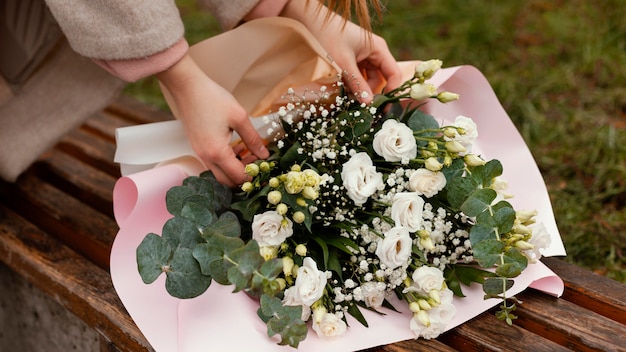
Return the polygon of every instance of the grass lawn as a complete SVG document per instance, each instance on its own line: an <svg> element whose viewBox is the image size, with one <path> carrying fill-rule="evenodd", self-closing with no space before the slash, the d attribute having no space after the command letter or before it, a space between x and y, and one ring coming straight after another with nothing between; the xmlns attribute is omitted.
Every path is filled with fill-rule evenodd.
<svg viewBox="0 0 626 352"><path fill-rule="evenodd" d="M498 97L527 142L544 176L552 201L558 225L568 253L567 260L622 282L626 283L626 23L626 2L619 0L449 0L442 1L413 0L390 0L381 20L375 24L375 31L386 38L393 53L398 60L439 58L448 66L470 64L481 70L491 82ZM178 1L186 24L188 40L193 43L220 31L211 16L198 10L192 0ZM126 93L152 104L166 108L153 79L147 79L128 86Z"/></svg>

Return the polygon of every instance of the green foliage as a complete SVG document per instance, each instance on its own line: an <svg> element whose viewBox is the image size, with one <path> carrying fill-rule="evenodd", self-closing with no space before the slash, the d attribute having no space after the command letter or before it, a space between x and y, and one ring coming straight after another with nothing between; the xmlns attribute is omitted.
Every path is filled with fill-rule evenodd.
<svg viewBox="0 0 626 352"><path fill-rule="evenodd" d="M166 195L166 207L174 216L164 224L161 236L153 233L147 235L137 249L137 257L138 269L143 281L148 284L153 283L162 273L166 275L165 288L170 295L184 299L195 297L205 292L213 280L223 285L233 285L235 292L245 290L248 294L258 297L262 296L260 309L271 318L267 319L269 336L280 334L282 338L280 343L295 347L306 337L306 326L300 319L301 307L283 307L280 299L274 297L281 291L281 286L276 279L283 269L282 262L277 259L266 261L259 253L259 247L256 241L252 240L245 242L240 238L241 230L240 221L234 213L226 210L232 198L231 190L217 183L213 175L208 171L197 177L192 176L185 179L182 185L171 188Z"/></svg>

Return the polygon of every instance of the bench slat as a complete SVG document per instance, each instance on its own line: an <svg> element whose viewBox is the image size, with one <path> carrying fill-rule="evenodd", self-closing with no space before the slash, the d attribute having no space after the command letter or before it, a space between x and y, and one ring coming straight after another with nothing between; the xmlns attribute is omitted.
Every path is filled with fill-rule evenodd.
<svg viewBox="0 0 626 352"><path fill-rule="evenodd" d="M555 258L544 258L543 262L554 271L559 273L561 278L564 280L566 288L562 298L618 322L623 325L626 325L626 285L613 280Z"/></svg>
<svg viewBox="0 0 626 352"><path fill-rule="evenodd" d="M517 324L539 335L547 338L571 349L579 351L626 351L626 326L618 324L614 321L566 300L553 298L534 290L529 290L518 296L524 302L517 312L519 317Z"/></svg>
<svg viewBox="0 0 626 352"><path fill-rule="evenodd" d="M0 203L0 257L8 266L52 297L59 303L109 340L122 351L152 351L151 347L136 327L119 300L113 288L108 272L91 263L56 239L35 226Z"/></svg>

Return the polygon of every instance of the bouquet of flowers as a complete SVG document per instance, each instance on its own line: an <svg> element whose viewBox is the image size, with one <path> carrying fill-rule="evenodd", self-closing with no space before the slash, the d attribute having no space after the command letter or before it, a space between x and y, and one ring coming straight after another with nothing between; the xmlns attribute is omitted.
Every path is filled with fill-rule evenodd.
<svg viewBox="0 0 626 352"><path fill-rule="evenodd" d="M394 296L407 305L414 317L406 323L417 338L431 339L442 333L455 313L453 295L463 297L463 286L478 282L488 297L503 300L495 315L511 325L518 300L506 295L516 276L541 256L539 250L548 246L549 237L541 226L533 226L536 211L516 211L507 200L506 182L500 179L502 164L497 160L486 160L470 151L478 134L472 118L458 116L453 123L445 124L418 109L431 98L446 103L460 98L455 92L439 92L427 81L441 67L441 60L419 62L412 78L394 90L375 97L371 104L362 104L345 90L341 80L333 86L300 93L290 90L285 96L285 103L266 124L272 138L271 157L245 166L250 179L236 193L217 182L210 172L187 178L183 184L167 191L166 206L173 217L165 223L161 235L148 233L136 251L141 280L150 284L165 272L167 291L176 298L192 298L204 293L213 281L243 291L260 302L258 315L267 325L268 336L281 335L280 344L295 347L307 337L307 321L322 339L341 335L347 328L347 315L368 326L361 310L400 309L389 304L388 298Z"/></svg>

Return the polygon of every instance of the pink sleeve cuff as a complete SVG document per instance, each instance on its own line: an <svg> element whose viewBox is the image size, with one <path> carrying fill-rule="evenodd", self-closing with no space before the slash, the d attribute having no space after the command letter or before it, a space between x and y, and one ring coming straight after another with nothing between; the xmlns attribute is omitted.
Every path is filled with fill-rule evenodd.
<svg viewBox="0 0 626 352"><path fill-rule="evenodd" d="M166 70L179 61L186 53L189 47L188 42L183 38L172 46L165 50L144 58L139 58L123 60L105 60L91 59L97 64L110 73L128 82L132 82Z"/></svg>
<svg viewBox="0 0 626 352"><path fill-rule="evenodd" d="M270 17L278 16L285 6L289 0L261 0L244 18L245 21L248 21L259 18Z"/></svg>

